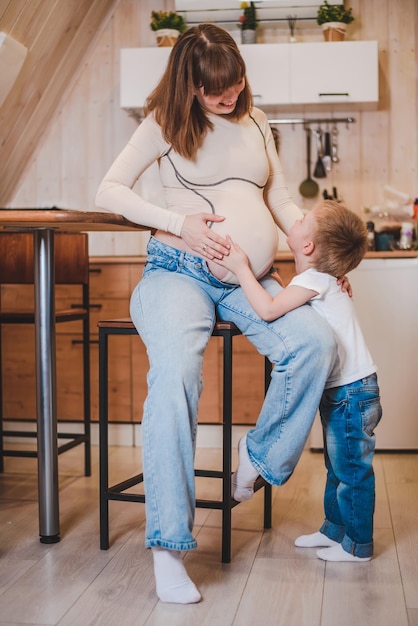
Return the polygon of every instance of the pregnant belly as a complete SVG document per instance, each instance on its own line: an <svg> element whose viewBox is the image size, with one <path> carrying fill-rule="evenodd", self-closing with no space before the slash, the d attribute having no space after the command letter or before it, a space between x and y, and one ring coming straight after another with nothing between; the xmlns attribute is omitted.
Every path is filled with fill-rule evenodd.
<svg viewBox="0 0 418 626"><path fill-rule="evenodd" d="M212 223L212 230L223 236L229 235L244 251L248 256L252 270L259 279L270 269L276 254L278 246L278 234L276 225L267 207L258 201L249 209L231 212L217 208L217 213L226 217L223 222ZM238 280L233 273L213 262L208 262L208 267L215 277L227 283L237 284ZM247 200L245 206L249 206Z"/></svg>

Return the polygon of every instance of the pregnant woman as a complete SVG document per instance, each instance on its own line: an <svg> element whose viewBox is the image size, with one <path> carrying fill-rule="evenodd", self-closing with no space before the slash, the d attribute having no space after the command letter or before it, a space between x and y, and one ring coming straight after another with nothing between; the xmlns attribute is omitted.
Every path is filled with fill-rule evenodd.
<svg viewBox="0 0 418 626"><path fill-rule="evenodd" d="M243 59L231 35L213 24L201 24L184 32L172 49L164 75L147 101L146 117L107 173L97 192L96 205L152 229L144 275L131 296L131 316L146 347L149 360L148 391L143 417L143 463L146 497L146 546L152 549L157 594L161 601L187 604L200 601L201 595L184 568L182 555L197 545L192 533L195 507L194 459L198 404L202 388L202 361L216 318L233 321L263 355L267 355L273 365L271 384L255 428L239 443L239 484L234 486L235 498L251 497L253 481L259 475L272 484L281 485L291 476L308 436L335 353L334 339L328 326L307 304L270 324L260 319L247 301L234 275L215 263L229 253L227 233L246 251L258 280L274 295L282 288L269 272L278 246L276 223L287 233L301 212L289 197L270 127L264 113L253 107ZM164 208L148 202L132 190L138 178L157 161L165 200Z"/></svg>

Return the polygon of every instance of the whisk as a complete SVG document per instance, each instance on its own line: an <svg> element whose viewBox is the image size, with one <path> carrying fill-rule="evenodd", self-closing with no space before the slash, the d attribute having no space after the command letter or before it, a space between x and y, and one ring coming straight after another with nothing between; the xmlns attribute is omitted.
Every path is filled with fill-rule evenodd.
<svg viewBox="0 0 418 626"><path fill-rule="evenodd" d="M297 15L287 15L287 20L290 32L290 42L295 42L296 40L294 35L297 18Z"/></svg>

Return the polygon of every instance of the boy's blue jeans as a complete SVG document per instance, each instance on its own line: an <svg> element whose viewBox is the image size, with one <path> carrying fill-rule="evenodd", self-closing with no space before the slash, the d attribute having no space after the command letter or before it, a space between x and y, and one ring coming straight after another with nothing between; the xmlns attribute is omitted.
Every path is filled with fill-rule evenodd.
<svg viewBox="0 0 418 626"><path fill-rule="evenodd" d="M324 320L306 305L271 323L264 322L254 312L245 297L241 288L223 283L212 276L201 258L166 245L151 237L148 247L148 257L143 277L131 296L131 316L146 347L150 365L147 378L148 393L144 406L142 427L143 441L143 463L146 499L146 547L159 546L175 550L187 550L197 546L192 534L195 503L194 478L194 458L198 403L202 388L202 365L204 352L212 332L216 317L234 322L263 355L267 355L273 365L271 383L255 428L248 433L248 450L253 464L266 480L275 485L283 484L293 472L307 439L324 386L336 352L333 333ZM261 281L272 294L281 289L276 280L269 276Z"/></svg>
<svg viewBox="0 0 418 626"><path fill-rule="evenodd" d="M341 543L344 550L358 557L370 557L373 553L373 520L375 501L375 481L372 463L375 449L375 438L374 431L382 416L377 376L375 374L348 385L325 390L320 405L321 422L323 427L325 464L328 471L324 499L325 520L320 531L330 538Z"/></svg>

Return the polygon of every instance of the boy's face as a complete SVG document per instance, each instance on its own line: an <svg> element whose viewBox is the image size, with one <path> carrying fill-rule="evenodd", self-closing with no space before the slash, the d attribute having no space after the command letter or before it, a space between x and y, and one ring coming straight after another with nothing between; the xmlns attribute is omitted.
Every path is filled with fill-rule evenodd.
<svg viewBox="0 0 418 626"><path fill-rule="evenodd" d="M289 233L287 240L290 249L294 252L303 252L304 246L313 240L315 225L315 208L314 208L294 223Z"/></svg>

